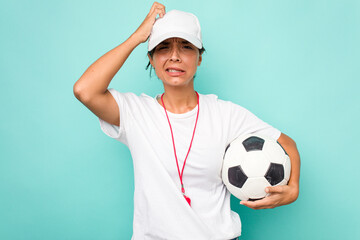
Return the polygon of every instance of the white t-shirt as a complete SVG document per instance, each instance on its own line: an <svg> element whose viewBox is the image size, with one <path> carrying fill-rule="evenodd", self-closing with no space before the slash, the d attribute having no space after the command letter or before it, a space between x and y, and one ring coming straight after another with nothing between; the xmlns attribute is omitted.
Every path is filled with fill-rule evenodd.
<svg viewBox="0 0 360 240"><path fill-rule="evenodd" d="M182 195L180 181L175 158L170 128L164 109L156 100L161 94L151 97L143 93L139 96L131 92L121 93L114 89L108 89L118 103L120 114L120 127L111 124L99 118L102 131L109 136L125 144L129 149L133 158L135 187L134 197L133 240L153 239L188 240L231 239L241 235L241 224L239 215L230 209L230 194L221 178L222 161L226 146L239 135L251 133L257 133L269 136L277 140L281 134L279 130L262 121L246 109L230 101L221 100L214 94L199 94L200 111L194 137L184 170L183 179L186 195L191 198L191 208ZM175 145L180 171L189 147L195 123L198 108L198 104L193 110L182 114L177 114L167 111L174 135Z"/></svg>

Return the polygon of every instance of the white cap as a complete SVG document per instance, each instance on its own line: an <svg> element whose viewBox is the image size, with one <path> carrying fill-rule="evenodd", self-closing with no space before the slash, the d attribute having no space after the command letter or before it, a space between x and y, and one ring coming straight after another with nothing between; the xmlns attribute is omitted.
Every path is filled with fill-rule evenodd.
<svg viewBox="0 0 360 240"><path fill-rule="evenodd" d="M163 18L157 18L153 26L148 42L148 51L150 51L160 43L164 40L169 38L176 37L182 38L188 41L200 49L202 48L202 42L201 29L200 24L198 18L194 14L177 10L172 10L164 14Z"/></svg>

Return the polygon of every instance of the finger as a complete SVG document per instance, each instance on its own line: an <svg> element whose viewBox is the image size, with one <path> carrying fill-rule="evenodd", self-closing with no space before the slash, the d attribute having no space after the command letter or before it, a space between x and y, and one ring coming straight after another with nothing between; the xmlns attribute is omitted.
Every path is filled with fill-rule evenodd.
<svg viewBox="0 0 360 240"><path fill-rule="evenodd" d="M268 208L272 206L271 203L268 198L264 198L259 200L253 201L242 201L239 203L250 208L255 209L261 209Z"/></svg>
<svg viewBox="0 0 360 240"><path fill-rule="evenodd" d="M249 201L242 201L239 203L247 207L251 208L255 210L259 209L259 207L255 202Z"/></svg>
<svg viewBox="0 0 360 240"><path fill-rule="evenodd" d="M159 3L155 2L154 3L151 8L148 14L148 16L154 16L152 15L156 13L157 14L153 17L157 17L155 16L159 13L158 11L159 9L163 12L165 13L165 6Z"/></svg>
<svg viewBox="0 0 360 240"><path fill-rule="evenodd" d="M151 18L154 18L154 20L159 13L160 18L161 17L165 14L165 9L163 8L155 8L151 14Z"/></svg>
<svg viewBox="0 0 360 240"><path fill-rule="evenodd" d="M253 209L256 209L257 205L255 204L255 200L254 202L252 201L241 201L240 204Z"/></svg>
<svg viewBox="0 0 360 240"><path fill-rule="evenodd" d="M159 17L162 18L164 16L164 12L162 11L159 13Z"/></svg>
<svg viewBox="0 0 360 240"><path fill-rule="evenodd" d="M155 8L157 4L158 3L154 2L149 11L149 14L147 15L151 15L155 9Z"/></svg>
<svg viewBox="0 0 360 240"><path fill-rule="evenodd" d="M165 14L165 7L160 7L162 8L157 8L159 16L160 17L162 18Z"/></svg>
<svg viewBox="0 0 360 240"><path fill-rule="evenodd" d="M267 193L282 193L283 191L283 186L275 186L273 187L266 187L265 190Z"/></svg>
<svg viewBox="0 0 360 240"><path fill-rule="evenodd" d="M151 9L152 10L153 10L158 7L166 7L164 5L155 1L152 6Z"/></svg>

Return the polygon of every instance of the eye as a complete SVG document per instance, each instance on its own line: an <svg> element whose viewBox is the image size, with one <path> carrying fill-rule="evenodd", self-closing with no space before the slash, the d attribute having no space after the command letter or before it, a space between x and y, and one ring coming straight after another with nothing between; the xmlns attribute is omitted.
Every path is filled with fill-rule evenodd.
<svg viewBox="0 0 360 240"><path fill-rule="evenodd" d="M161 47L157 48L160 50L168 47L165 46Z"/></svg>
<svg viewBox="0 0 360 240"><path fill-rule="evenodd" d="M188 49L192 49L192 47L190 46L183 46Z"/></svg>

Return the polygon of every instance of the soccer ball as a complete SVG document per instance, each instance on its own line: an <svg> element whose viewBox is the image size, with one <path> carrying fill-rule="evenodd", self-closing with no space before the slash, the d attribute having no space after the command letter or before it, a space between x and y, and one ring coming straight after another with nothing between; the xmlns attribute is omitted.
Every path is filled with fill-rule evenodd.
<svg viewBox="0 0 360 240"><path fill-rule="evenodd" d="M222 171L222 180L231 194L241 200L248 200L253 201L261 199L269 195L264 189L269 186L286 185L289 180L291 167L290 158L278 142L268 137L252 134L245 135L240 136L234 140L226 147L224 155Z"/></svg>

